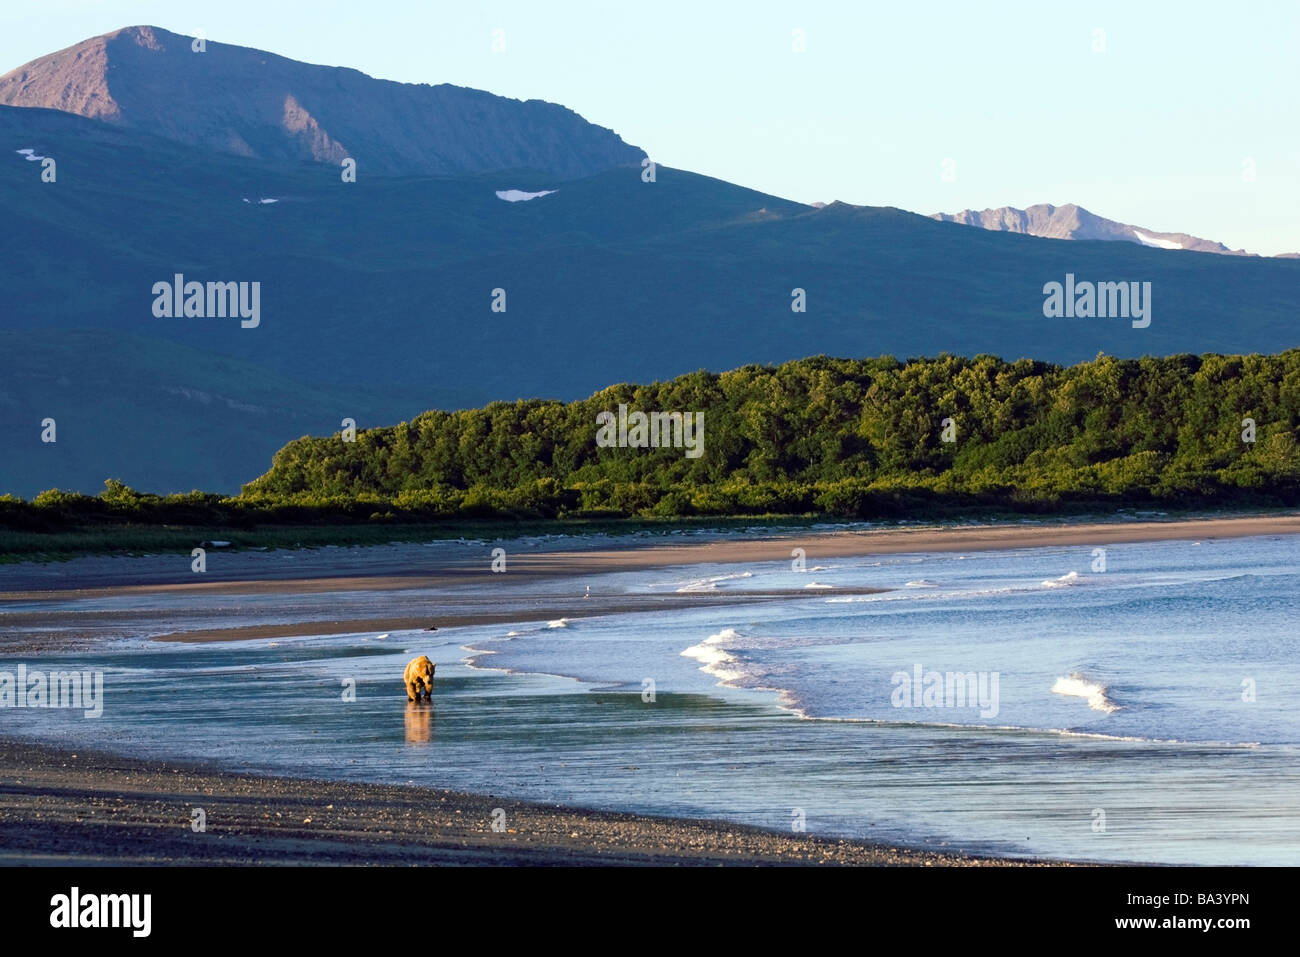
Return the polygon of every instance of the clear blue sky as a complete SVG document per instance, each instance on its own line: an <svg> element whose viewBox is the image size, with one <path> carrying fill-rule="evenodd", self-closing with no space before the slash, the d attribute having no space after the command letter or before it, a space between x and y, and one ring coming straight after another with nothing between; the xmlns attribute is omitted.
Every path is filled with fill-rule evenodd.
<svg viewBox="0 0 1300 957"><path fill-rule="evenodd" d="M1300 2L976 2L711 0L470 2L310 0L5 0L0 16L0 72L88 37L128 25L149 24L317 63L355 67L374 76L407 82L454 83L513 97L554 100L615 131L659 161L797 200L897 206L922 213L1074 201L1103 216L1159 230L1184 231L1264 254L1300 250ZM792 52L793 29L806 33L806 53ZM495 28L505 30L506 52L491 51ZM955 180L941 178L945 158L955 162ZM1104 30L1105 52L1093 52L1096 29ZM1254 181L1242 176L1245 161L1253 163Z"/></svg>

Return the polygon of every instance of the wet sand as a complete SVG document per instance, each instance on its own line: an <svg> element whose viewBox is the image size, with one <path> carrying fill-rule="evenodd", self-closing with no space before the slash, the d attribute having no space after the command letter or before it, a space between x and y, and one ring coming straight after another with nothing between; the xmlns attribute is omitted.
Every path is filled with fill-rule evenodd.
<svg viewBox="0 0 1300 957"><path fill-rule="evenodd" d="M155 637L158 641L208 642L290 637L306 633L316 635L347 634L371 631L384 632L425 629L435 620L434 629L510 623L529 624L563 618L576 619L597 615L643 613L691 607L723 606L812 596L810 592L795 590L754 591L728 594L660 595L632 595L607 598L600 596L579 601L568 599L537 599L531 606L512 611L483 611L474 609L481 601L451 598L444 600L436 616L396 617L299 621L291 624L258 625L173 632ZM836 596L879 593L888 589L869 588L835 589Z"/></svg>
<svg viewBox="0 0 1300 957"><path fill-rule="evenodd" d="M933 853L802 834L783 834L730 823L645 816L525 803L502 798L417 787L328 782L226 773L183 762L147 762L84 750L71 751L0 740L0 865L559 865L695 865L1027 866L1038 862ZM205 812L205 831L193 831L194 809ZM503 810L502 829L493 831L494 810Z"/></svg>

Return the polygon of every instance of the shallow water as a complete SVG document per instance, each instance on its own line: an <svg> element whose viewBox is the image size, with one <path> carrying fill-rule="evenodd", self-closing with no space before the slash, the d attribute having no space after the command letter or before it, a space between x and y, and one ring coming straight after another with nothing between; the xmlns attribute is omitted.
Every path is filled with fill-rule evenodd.
<svg viewBox="0 0 1300 957"><path fill-rule="evenodd" d="M265 640L203 646L111 641L95 654L43 657L28 667L103 669L106 707L98 720L63 710L3 709L0 730L146 755L203 758L241 769L423 784L600 808L719 817L788 830L802 816L808 831L913 845L1085 859L1237 864L1300 864L1300 681L1295 624L1300 620L1300 536L1110 546L1101 572L1090 546L815 560L796 573L787 562L683 567L582 577L596 595L801 589L804 594L780 601L437 631ZM64 602L69 613L95 607L176 617L166 631L193 626L183 594ZM419 652L439 662L434 705L408 705L398 680L406 660ZM437 603L437 593L375 592L372 603L394 617ZM203 599L202 625L219 628L229 609L263 599ZM277 597L277 614L292 621L300 600ZM574 594L574 582L549 582L530 591ZM877 595L843 594L863 586L892 589ZM489 596L488 585L467 585L460 594Z"/></svg>

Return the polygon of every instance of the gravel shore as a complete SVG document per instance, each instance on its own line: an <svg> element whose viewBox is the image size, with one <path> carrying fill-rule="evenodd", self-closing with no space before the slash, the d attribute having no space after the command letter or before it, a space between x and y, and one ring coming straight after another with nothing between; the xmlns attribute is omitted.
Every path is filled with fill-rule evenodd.
<svg viewBox="0 0 1300 957"><path fill-rule="evenodd" d="M609 865L700 865L1024 866L1044 863L937 853L798 834L784 834L728 823L592 811L418 787L317 781L227 773L185 763L141 761L94 751L72 751L0 739L0 865ZM203 811L205 831L194 831L195 809Z"/></svg>

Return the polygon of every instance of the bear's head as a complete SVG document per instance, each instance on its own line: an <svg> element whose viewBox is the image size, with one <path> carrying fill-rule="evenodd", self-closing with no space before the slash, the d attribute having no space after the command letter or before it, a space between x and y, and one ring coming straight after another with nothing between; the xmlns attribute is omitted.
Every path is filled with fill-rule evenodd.
<svg viewBox="0 0 1300 957"><path fill-rule="evenodd" d="M427 686L431 687L436 669L436 664L431 661L427 656L423 656L415 662L414 676L422 679Z"/></svg>

